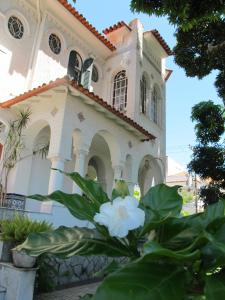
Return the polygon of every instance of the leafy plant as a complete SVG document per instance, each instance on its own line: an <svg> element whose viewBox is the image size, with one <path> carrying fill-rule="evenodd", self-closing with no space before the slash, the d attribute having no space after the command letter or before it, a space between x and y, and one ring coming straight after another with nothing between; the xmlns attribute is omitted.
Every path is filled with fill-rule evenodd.
<svg viewBox="0 0 225 300"><path fill-rule="evenodd" d="M7 191L8 178L11 170L15 167L16 163L19 161L21 153L24 147L22 132L26 127L28 123L31 113L29 109L21 110L18 114L18 119L9 122L9 126L5 142L4 143L4 147L3 156L1 162L1 174L0 178L1 192L0 202L1 206L4 204L5 198Z"/></svg>
<svg viewBox="0 0 225 300"><path fill-rule="evenodd" d="M90 229L61 227L51 232L30 234L25 242L17 247L18 250L24 250L33 256L38 256L44 253L49 253L65 258L74 255L107 255L112 257L123 256L128 257L128 262L124 265L110 265L106 276L94 295L87 295L82 299L97 300L125 300L129 299L134 300L182 300L199 299L216 300L225 298L225 274L224 270L225 262L225 203L222 199L209 207L202 213L189 216L181 216L182 198L178 192L178 186L171 187L161 184L151 188L145 196L139 201L139 209L144 211L145 217L144 225L129 231L128 235L122 237L110 236L107 225L103 226L94 221L95 215L102 212L105 205L109 206L108 202L113 201L113 205L121 205L121 197L127 199L123 187L121 195L120 189L113 191L113 195L117 195L116 199L110 200L97 183L83 178L77 173L65 173L82 189L85 194L84 198L77 194L70 195L57 191L47 196L33 195L32 198L42 201L54 200L65 205L74 216L82 220L89 220L96 228L96 233ZM118 213L121 218L115 226L128 217L126 207L118 207Z"/></svg>
<svg viewBox="0 0 225 300"><path fill-rule="evenodd" d="M214 203L220 199L224 193L223 191L225 187L225 154L224 156L225 147L224 140L222 143L222 137L225 131L224 121L225 123L224 110L220 105L215 104L211 101L202 101L193 107L191 116L192 120L196 122L195 126L195 130L198 144L193 149L192 159L188 166L189 170L196 173L203 179L208 181L210 183L205 187L201 188L200 195L205 205L208 205Z"/></svg>
<svg viewBox="0 0 225 300"><path fill-rule="evenodd" d="M44 221L40 221L32 220L26 216L16 215L14 219L10 220L9 219L1 220L0 222L1 232L0 239L4 241L12 241L16 243L14 244L18 244L24 242L30 233L44 232L49 231L53 229L51 225L48 222Z"/></svg>

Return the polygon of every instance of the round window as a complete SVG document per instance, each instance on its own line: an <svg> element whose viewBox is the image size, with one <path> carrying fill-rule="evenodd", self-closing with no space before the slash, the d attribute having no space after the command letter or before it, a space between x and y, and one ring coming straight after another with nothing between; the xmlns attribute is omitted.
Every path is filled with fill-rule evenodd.
<svg viewBox="0 0 225 300"><path fill-rule="evenodd" d="M97 82L99 78L98 71L95 65L94 64L92 71L92 80L93 82Z"/></svg>
<svg viewBox="0 0 225 300"><path fill-rule="evenodd" d="M49 39L49 46L53 53L58 54L60 53L61 49L61 42L58 36L54 34L50 34Z"/></svg>
<svg viewBox="0 0 225 300"><path fill-rule="evenodd" d="M13 16L11 16L8 21L8 29L10 33L13 37L17 39L21 39L24 33L24 27L22 22L17 17Z"/></svg>

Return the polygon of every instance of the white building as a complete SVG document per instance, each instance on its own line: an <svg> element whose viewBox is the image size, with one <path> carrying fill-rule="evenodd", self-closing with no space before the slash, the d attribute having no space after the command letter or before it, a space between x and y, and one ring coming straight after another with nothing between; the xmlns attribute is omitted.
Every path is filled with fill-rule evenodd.
<svg viewBox="0 0 225 300"><path fill-rule="evenodd" d="M165 59L172 52L157 30L144 31L141 22L136 19L127 24L123 21L104 30L104 35L100 34L79 12L64 0L9 0L0 2L0 98L1 102L0 121L5 124L5 131L1 133L0 141L3 145L9 121L16 119L16 115L19 110L29 107L32 112L28 126L24 133L25 149L22 154L24 158L16 166L9 179L8 192L26 195L37 193L46 194L58 189L68 193L81 192L72 182L51 168L58 168L69 172L76 171L84 176L91 172L96 174L105 191L110 194L115 179L124 178L129 184L130 190L138 183L143 194L151 185L153 181L156 184L165 181L166 163L165 145L166 141L166 107L165 84L172 71L165 68ZM71 225L73 219L62 206L54 203L43 204L27 198L26 209L40 218L47 218L56 225L62 224ZM32 154L37 145L50 144L48 155L45 159Z"/></svg>

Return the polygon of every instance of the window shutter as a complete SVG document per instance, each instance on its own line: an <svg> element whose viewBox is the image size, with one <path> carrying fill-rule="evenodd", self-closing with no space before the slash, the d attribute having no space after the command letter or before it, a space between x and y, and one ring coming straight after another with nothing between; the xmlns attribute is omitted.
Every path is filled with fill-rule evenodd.
<svg viewBox="0 0 225 300"><path fill-rule="evenodd" d="M93 60L94 62L93 58L89 58L85 60L83 64L81 79L81 84L82 84L84 88L89 89L91 84L92 71L93 65Z"/></svg>

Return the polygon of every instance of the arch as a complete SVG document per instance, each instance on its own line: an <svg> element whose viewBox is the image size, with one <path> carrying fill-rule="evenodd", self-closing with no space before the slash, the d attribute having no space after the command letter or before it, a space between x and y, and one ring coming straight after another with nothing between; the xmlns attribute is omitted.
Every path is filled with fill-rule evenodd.
<svg viewBox="0 0 225 300"><path fill-rule="evenodd" d="M103 137L103 138L106 142L108 146L110 154L112 165L116 165L121 159L121 153L119 143L113 134L109 132L106 130L100 130L95 134L98 134Z"/></svg>
<svg viewBox="0 0 225 300"><path fill-rule="evenodd" d="M100 182L103 188L106 192L110 194L112 190L113 182L114 175L112 166L112 162L115 157L111 155L115 155L113 151L117 152L117 149L115 147L115 141L109 133L103 130L104 131L99 131L93 136L92 141L90 147L88 164L87 165L87 169L91 162L92 167L94 167L96 171L98 179Z"/></svg>
<svg viewBox="0 0 225 300"><path fill-rule="evenodd" d="M33 126L33 130L36 134L33 139L32 144L32 154L33 152L31 163L31 170L28 190L29 194L33 194L37 193L42 194L48 194L49 176L50 178L51 161L47 158L48 150L48 146L46 149L45 155L39 150L46 146L50 143L51 130L49 125L45 123L38 122ZM43 208L47 206L37 202L33 200L28 200L26 209L34 211L41 211L43 206Z"/></svg>
<svg viewBox="0 0 225 300"><path fill-rule="evenodd" d="M120 111L125 111L127 106L127 97L128 79L126 74L126 70L122 69L124 70L119 71L114 77L113 82L113 91L112 98L113 106Z"/></svg>
<svg viewBox="0 0 225 300"><path fill-rule="evenodd" d="M159 163L156 158L153 157L149 155L147 155L143 157L139 166L138 173L138 182L142 196L145 195L148 190L153 186L163 182L163 175L162 170Z"/></svg>
<svg viewBox="0 0 225 300"><path fill-rule="evenodd" d="M38 134L44 127L49 126L50 130L50 136L51 134L51 127L49 123L45 120L44 119L40 119L38 120L34 120L31 122L30 122L28 127L24 130L24 134L26 137L26 146L32 151L34 146L35 140Z"/></svg>
<svg viewBox="0 0 225 300"><path fill-rule="evenodd" d="M106 177L106 168L104 162L99 156L95 155L89 159L87 173L87 178L91 179L98 182L102 187L105 192L107 190Z"/></svg>
<svg viewBox="0 0 225 300"><path fill-rule="evenodd" d="M80 83L81 78L81 74L83 66L83 61L81 56L77 51L73 50L71 50L69 56L67 71L67 75L74 80L75 80L76 83Z"/></svg>

